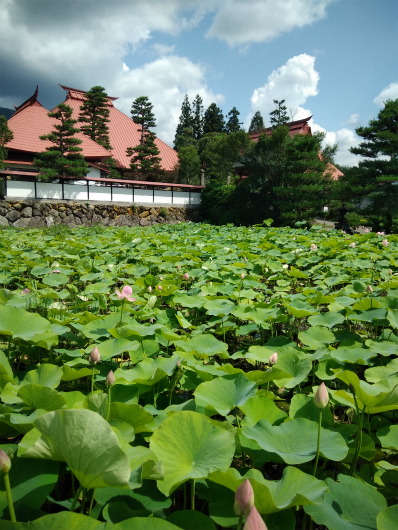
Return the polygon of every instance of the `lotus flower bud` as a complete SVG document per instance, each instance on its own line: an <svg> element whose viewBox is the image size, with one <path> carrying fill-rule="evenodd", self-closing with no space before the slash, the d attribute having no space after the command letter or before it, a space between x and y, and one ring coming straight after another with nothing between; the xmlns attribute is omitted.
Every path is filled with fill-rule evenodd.
<svg viewBox="0 0 398 530"><path fill-rule="evenodd" d="M392 269L389 269L389 275L391 276L393 273Z"/></svg>
<svg viewBox="0 0 398 530"><path fill-rule="evenodd" d="M159 276L159 280L162 281L163 281L163 278L160 274Z"/></svg>
<svg viewBox="0 0 398 530"><path fill-rule="evenodd" d="M108 374L106 378L106 383L108 386L112 386L115 382L115 376L112 370L108 373Z"/></svg>
<svg viewBox="0 0 398 530"><path fill-rule="evenodd" d="M382 245L385 247L387 247L389 244L388 240L386 239L385 238L382 242Z"/></svg>
<svg viewBox="0 0 398 530"><path fill-rule="evenodd" d="M57 274L62 272L58 269L55 269L50 272L52 273L57 273Z"/></svg>
<svg viewBox="0 0 398 530"><path fill-rule="evenodd" d="M247 262L247 258L245 257L243 258L245 263Z"/></svg>
<svg viewBox="0 0 398 530"><path fill-rule="evenodd" d="M247 478L238 488L235 495L234 510L235 514L239 516L247 516L254 505L254 493L250 482Z"/></svg>
<svg viewBox="0 0 398 530"><path fill-rule="evenodd" d="M353 243L350 243L349 247L353 248L357 247L356 246L355 242L351 242Z"/></svg>
<svg viewBox="0 0 398 530"><path fill-rule="evenodd" d="M152 288L150 285L147 289L148 293L151 293L152 292Z"/></svg>
<svg viewBox="0 0 398 530"><path fill-rule="evenodd" d="M251 510L243 528L243 530L268 530L261 516L255 507L253 506Z"/></svg>
<svg viewBox="0 0 398 530"><path fill-rule="evenodd" d="M371 285L368 285L367 287L367 291L370 295L373 291L373 289Z"/></svg>
<svg viewBox="0 0 398 530"><path fill-rule="evenodd" d="M97 347L93 347L95 348L91 351L89 358L89 362L94 365L98 363L101 359L101 357L99 351Z"/></svg>
<svg viewBox="0 0 398 530"><path fill-rule="evenodd" d="M312 243L310 247L311 250L316 250L317 249L317 245L313 243Z"/></svg>
<svg viewBox="0 0 398 530"><path fill-rule="evenodd" d="M0 474L4 474L8 473L11 467L11 461L9 457L5 451L1 449L0 450Z"/></svg>
<svg viewBox="0 0 398 530"><path fill-rule="evenodd" d="M178 272L181 268L181 267L178 263L177 266L176 265Z"/></svg>
<svg viewBox="0 0 398 530"><path fill-rule="evenodd" d="M278 356L277 352L275 352L270 356L269 360L269 364L271 365L275 365L277 361L278 357Z"/></svg>
<svg viewBox="0 0 398 530"><path fill-rule="evenodd" d="M24 296L30 293L32 291L28 288L26 288L22 290L21 294Z"/></svg>
<svg viewBox="0 0 398 530"><path fill-rule="evenodd" d="M188 273L186 273L183 275L183 279L185 280L189 280L189 278L190 278Z"/></svg>
<svg viewBox="0 0 398 530"><path fill-rule="evenodd" d="M314 402L317 407L321 409L325 408L328 404L329 400L329 396L328 391L326 385L322 382L317 391L314 397Z"/></svg>
<svg viewBox="0 0 398 530"><path fill-rule="evenodd" d="M157 288L160 292L162 290L162 286L160 285L158 285Z"/></svg>
<svg viewBox="0 0 398 530"><path fill-rule="evenodd" d="M241 280L244 280L245 277L245 273L242 273L240 276Z"/></svg>

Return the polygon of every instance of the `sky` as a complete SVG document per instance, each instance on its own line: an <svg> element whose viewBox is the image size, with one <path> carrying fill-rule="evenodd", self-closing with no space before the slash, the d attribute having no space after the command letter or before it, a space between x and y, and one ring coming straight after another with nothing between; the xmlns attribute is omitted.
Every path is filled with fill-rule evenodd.
<svg viewBox="0 0 398 530"><path fill-rule="evenodd" d="M113 103L117 108L129 116L132 103L137 97L147 96L152 103L157 125L155 131L160 139L172 146L185 93L192 103L197 93L202 97L205 109L214 101L227 114L235 106L240 113L240 120L247 131L254 113L260 111L268 127L270 113L275 107L274 100L284 100L290 116L295 120L311 116L312 131L324 131L329 144L339 144L335 162L342 165L356 165L361 158L348 152L361 141L354 130L376 118L386 100L398 98L398 0L112 0L0 0L0 106L10 108L25 102L39 85L38 100L49 111L64 100L66 94L59 84L83 90L99 85L104 87L108 95L120 98Z"/></svg>

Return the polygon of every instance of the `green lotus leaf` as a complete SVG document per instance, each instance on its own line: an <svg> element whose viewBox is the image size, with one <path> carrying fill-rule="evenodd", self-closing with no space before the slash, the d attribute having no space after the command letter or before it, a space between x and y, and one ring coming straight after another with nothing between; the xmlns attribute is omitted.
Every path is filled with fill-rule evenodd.
<svg viewBox="0 0 398 530"><path fill-rule="evenodd" d="M391 389L387 381L381 381L373 385L359 379L355 373L350 371L342 371L336 374L336 378L340 379L353 388L355 393L357 402L360 409L365 409L365 412L372 414L385 411L398 409L398 384ZM352 395L342 390L334 391L333 395L337 398L341 397L349 402L351 406L356 404Z"/></svg>
<svg viewBox="0 0 398 530"><path fill-rule="evenodd" d="M312 326L323 326L331 328L339 324L341 324L345 321L345 317L340 312L330 311L329 312L311 316L308 319L309 324Z"/></svg>
<svg viewBox="0 0 398 530"><path fill-rule="evenodd" d="M370 339L365 342L365 344L368 348L383 356L398 355L398 344L396 343L385 340L381 341L375 341Z"/></svg>
<svg viewBox="0 0 398 530"><path fill-rule="evenodd" d="M223 316L227 315L231 313L235 307L234 303L227 299L215 299L206 302L203 306L206 310L209 315L219 316Z"/></svg>
<svg viewBox="0 0 398 530"><path fill-rule="evenodd" d="M391 449L398 452L398 425L391 425L381 428L383 429L378 430L376 434L381 444L384 449Z"/></svg>
<svg viewBox="0 0 398 530"><path fill-rule="evenodd" d="M316 365L315 373L319 379L324 380L322 381L335 379L336 373L344 368L344 363L330 358L323 359Z"/></svg>
<svg viewBox="0 0 398 530"><path fill-rule="evenodd" d="M387 507L387 503L383 495L371 486L356 478L340 474L338 478L338 483L328 477L325 481L330 491L325 494L324 500L321 504L310 506L305 506L304 509L313 519L318 524L323 524L330 530L376 530L377 526L376 519L379 513Z"/></svg>
<svg viewBox="0 0 398 530"><path fill-rule="evenodd" d="M21 384L25 384L29 383L32 384L41 385L55 389L60 384L63 373L63 369L58 366L50 364L38 364L37 370L32 370L27 373L23 380Z"/></svg>
<svg viewBox="0 0 398 530"><path fill-rule="evenodd" d="M278 426L273 426L266 420L260 420L255 426L251 427L243 426L242 431L243 435L256 441L262 449L266 450L270 454L274 453L284 460L285 463L295 465L310 461L315 458L317 447L317 439L318 427L317 423L303 418L297 418L286 422ZM348 452L348 448L342 436L338 433L322 428L321 433L320 453L329 460L340 461L344 459Z"/></svg>
<svg viewBox="0 0 398 530"><path fill-rule="evenodd" d="M376 520L377 526L377 530L395 530L398 518L398 504L395 504L386 508L380 512L377 516Z"/></svg>
<svg viewBox="0 0 398 530"><path fill-rule="evenodd" d="M53 489L58 479L59 469L59 464L51 461L29 460L18 458L16 454L17 444L0 446L5 452L13 451L12 466L12 472L10 476L11 493L16 514L18 521L29 521L29 517L32 513L30 509L39 510L42 506ZM3 481L1 481L0 488L0 518L8 519L8 505L3 485Z"/></svg>
<svg viewBox="0 0 398 530"><path fill-rule="evenodd" d="M180 306L184 307L195 308L193 307L201 308L207 299L203 297L198 295L193 296L183 293L177 293L173 298L173 303Z"/></svg>
<svg viewBox="0 0 398 530"><path fill-rule="evenodd" d="M244 375L240 373L216 378L211 381L201 383L194 392L197 410L204 410L207 415L213 415L217 413L221 415L227 416L230 411L236 407L245 404L249 398L254 397L257 391L257 384L251 381Z"/></svg>
<svg viewBox="0 0 398 530"><path fill-rule="evenodd" d="M268 515L294 506L318 504L322 502L327 488L325 482L321 481L310 475L294 467L289 466L284 468L282 478L276 481L264 479L260 471L254 469L249 471L242 477L237 470L232 468L225 472L218 471L209 475L208 480L214 482L235 492L240 485L247 479L249 479L254 491L255 505L257 509L261 514Z"/></svg>
<svg viewBox="0 0 398 530"><path fill-rule="evenodd" d="M88 367L76 368L76 369L66 364L64 364L62 368L63 370L62 380L66 382L76 380L84 377L91 376L93 372L92 368ZM95 375L100 373L98 369L94 369L94 373Z"/></svg>
<svg viewBox="0 0 398 530"><path fill-rule="evenodd" d="M290 302L290 304L286 304L286 307L290 314L291 314L296 318L301 318L313 315L318 311L307 302L297 299Z"/></svg>
<svg viewBox="0 0 398 530"><path fill-rule="evenodd" d="M313 396L302 394L295 394L292 398L290 403L289 412L289 416L292 418L305 418L315 422L319 422L319 408L316 407ZM322 426L326 427L330 427L333 423L333 417L329 408L330 407L323 408L322 419ZM315 393L317 389L315 387L314 391Z"/></svg>
<svg viewBox="0 0 398 530"><path fill-rule="evenodd" d="M48 411L53 411L62 408L66 403L64 397L54 389L46 386L35 384L28 384L21 385L21 387L17 394L26 404L30 409L42 409Z"/></svg>
<svg viewBox="0 0 398 530"><path fill-rule="evenodd" d="M24 310L8 306L0 306L0 334L23 339L27 341L34 340L35 335L51 333L51 326L50 322L36 313L30 313Z"/></svg>
<svg viewBox="0 0 398 530"><path fill-rule="evenodd" d="M192 338L186 343L184 348L188 351L194 352L201 356L212 356L217 355L224 359L229 357L228 354L228 345L225 343L216 339L213 335L207 334L202 334L200 335L196 335Z"/></svg>
<svg viewBox="0 0 398 530"><path fill-rule="evenodd" d="M122 487L127 486L130 475L130 467L127 455L122 451L117 437L110 426L99 414L85 409L70 409L49 412L36 419L34 423L36 428L29 432L21 442L18 452L19 456L30 458L42 458L63 461L69 466L83 488L97 488L109 486L115 486Z"/></svg>
<svg viewBox="0 0 398 530"><path fill-rule="evenodd" d="M104 361L116 356L118 356L125 352L136 351L140 347L140 343L137 341L132 341L124 339L116 338L112 338L97 344L98 349L101 356L101 360ZM92 345L86 348L86 353L90 353L93 348Z"/></svg>
<svg viewBox="0 0 398 530"><path fill-rule="evenodd" d="M385 366L378 366L366 369L364 375L366 379L369 383L376 383L380 381L384 381L389 380L393 385L398 384L398 358L396 358L391 361Z"/></svg>
<svg viewBox="0 0 398 530"><path fill-rule="evenodd" d="M135 433L146 432L149 430L146 426L153 421L153 416L140 405L136 404L132 404L113 402L110 409L110 415L109 419L114 420L120 420L126 422L134 428Z"/></svg>
<svg viewBox="0 0 398 530"><path fill-rule="evenodd" d="M387 310L383 308L376 309L371 309L364 311L359 312L361 313L352 314L347 317L350 320L356 321L371 322L375 319L380 320L384 320L387 315Z"/></svg>
<svg viewBox="0 0 398 530"><path fill-rule="evenodd" d="M334 343L336 340L335 334L325 327L319 326L309 328L308 330L299 333L298 336L301 342L305 345L309 347L314 350L328 344Z"/></svg>
<svg viewBox="0 0 398 530"><path fill-rule="evenodd" d="M46 411L42 409L36 409L33 413L28 415L17 413L5 413L0 415L0 421L5 424L11 427L21 434L25 434L30 431L33 427L35 419L42 415L46 413Z"/></svg>
<svg viewBox="0 0 398 530"><path fill-rule="evenodd" d="M150 441L150 448L164 466L164 481L158 481L158 489L167 496L180 484L190 479L198 479L207 478L209 474L215 471L225 471L230 467L235 450L235 438L234 434L220 427L215 426L209 418L196 412L182 411L173 414L167 418L153 434Z"/></svg>
<svg viewBox="0 0 398 530"><path fill-rule="evenodd" d="M272 425L282 423L287 417L287 413L278 408L274 402L266 397L266 391L260 389L255 396L248 399L246 403L237 407L246 415L241 425L246 425L250 427L256 424L260 419L265 419Z"/></svg>
<svg viewBox="0 0 398 530"><path fill-rule="evenodd" d="M98 340L102 337L106 337L110 335L109 330L113 328L116 324L120 322L120 315L117 313L111 313L111 314L102 318L97 318L89 322L82 327L81 331L87 338L91 339Z"/></svg>
<svg viewBox="0 0 398 530"><path fill-rule="evenodd" d="M41 281L45 284L51 287L57 287L61 285L67 284L69 281L69 277L66 275L62 273L54 273L43 277Z"/></svg>
<svg viewBox="0 0 398 530"><path fill-rule="evenodd" d="M280 378L275 379L275 383L278 387L293 388L301 383L306 379L312 368L312 363L310 359L301 359L296 353L284 353L278 357L278 362L271 370L271 376L274 368L290 375L286 379Z"/></svg>
<svg viewBox="0 0 398 530"><path fill-rule="evenodd" d="M2 350L0 350L0 390L2 390L7 383L13 383L13 374L12 369L8 360L6 356Z"/></svg>
<svg viewBox="0 0 398 530"><path fill-rule="evenodd" d="M346 362L353 364L367 364L370 358L376 357L377 353L373 350L368 349L360 347L341 347L330 351L331 358L343 363Z"/></svg>
<svg viewBox="0 0 398 530"><path fill-rule="evenodd" d="M184 530L216 530L215 524L211 518L200 512L193 510L179 510L181 511L176 511L167 517L167 521L174 524L180 528Z"/></svg>

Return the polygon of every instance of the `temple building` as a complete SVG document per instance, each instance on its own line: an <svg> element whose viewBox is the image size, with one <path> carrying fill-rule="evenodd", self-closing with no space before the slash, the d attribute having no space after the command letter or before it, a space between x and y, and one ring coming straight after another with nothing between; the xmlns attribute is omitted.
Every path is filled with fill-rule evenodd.
<svg viewBox="0 0 398 530"><path fill-rule="evenodd" d="M8 151L8 157L4 162L7 169L0 172L14 177L36 177L39 173L32 163L37 153L44 151L53 144L48 140L41 140L40 136L50 134L58 120L49 117L48 112L38 100L38 86L35 93L21 105L15 108L15 112L8 121L8 127L13 132L14 138L4 146ZM88 176L95 177L105 176L104 171L97 165L111 157L116 161L117 168L123 171L130 168L130 158L126 153L127 147L134 147L140 143L140 126L130 118L114 107L113 102L118 98L108 97L109 113L109 137L112 150L108 150L80 132L74 135L83 142L78 146L82 149L81 153L90 167ZM165 171L173 170L178 161L177 152L160 140L156 138L156 144L160 152L161 166ZM73 109L73 118L78 119L80 107L83 103L85 92L60 85L67 92L65 103Z"/></svg>

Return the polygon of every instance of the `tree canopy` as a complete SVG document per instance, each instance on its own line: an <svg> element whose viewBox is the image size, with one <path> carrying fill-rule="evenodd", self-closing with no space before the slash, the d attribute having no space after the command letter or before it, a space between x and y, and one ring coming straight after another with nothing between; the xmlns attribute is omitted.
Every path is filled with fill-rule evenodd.
<svg viewBox="0 0 398 530"><path fill-rule="evenodd" d="M79 119L81 132L89 137L108 150L112 149L109 138L109 126L108 128L110 110L108 106L108 98L104 88L100 86L95 86L85 93L85 99L80 108Z"/></svg>
<svg viewBox="0 0 398 530"><path fill-rule="evenodd" d="M7 157L8 153L7 149L5 147L6 144L14 138L13 132L9 129L8 125L7 120L3 114L0 117L0 169L4 169L4 161Z"/></svg>
<svg viewBox="0 0 398 530"><path fill-rule="evenodd" d="M253 134L258 133L264 130L265 126L263 118L260 111L256 111L251 121L249 128L249 134Z"/></svg>
<svg viewBox="0 0 398 530"><path fill-rule="evenodd" d="M208 107L204 114L203 125L203 134L212 133L221 133L225 131L225 122L223 114L221 109L213 102Z"/></svg>
<svg viewBox="0 0 398 530"><path fill-rule="evenodd" d="M49 112L48 116L57 120L53 130L50 134L39 136L43 140L48 140L54 145L47 147L45 152L37 154L34 160L34 164L40 169L40 179L46 180L60 176L67 176L86 177L88 170L88 166L84 158L80 153L83 150L78 146L83 142L74 135L80 131L75 126L77 120L72 119L73 109L64 103L57 105L57 110L53 112Z"/></svg>

